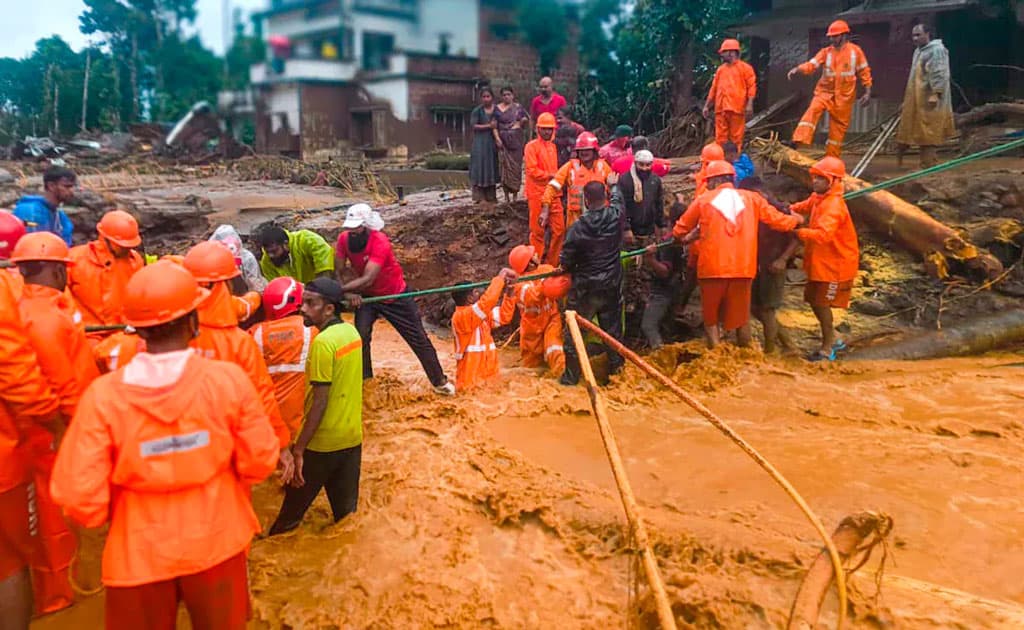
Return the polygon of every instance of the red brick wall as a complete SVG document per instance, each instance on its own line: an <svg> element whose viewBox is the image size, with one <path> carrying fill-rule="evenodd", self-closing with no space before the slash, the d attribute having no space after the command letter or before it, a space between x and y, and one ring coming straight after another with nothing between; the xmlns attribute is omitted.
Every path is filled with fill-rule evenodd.
<svg viewBox="0 0 1024 630"><path fill-rule="evenodd" d="M540 77L539 58L535 48L515 38L508 40L495 38L491 26L505 24L514 26L517 22L514 10L498 8L484 4L480 7L479 51L481 75L497 90L509 84L515 89L518 102L528 107L530 101L536 94L536 85ZM577 77L579 62L577 50L578 27L570 21L570 36L559 62L559 68L552 73L556 91L564 95L571 104L577 93Z"/></svg>

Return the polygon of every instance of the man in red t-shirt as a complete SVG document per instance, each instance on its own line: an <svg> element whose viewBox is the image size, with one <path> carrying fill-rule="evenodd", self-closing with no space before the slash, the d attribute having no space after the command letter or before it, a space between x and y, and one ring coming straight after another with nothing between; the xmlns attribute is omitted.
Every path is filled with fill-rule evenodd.
<svg viewBox="0 0 1024 630"><path fill-rule="evenodd" d="M384 224L378 213L372 210L369 205L360 203L349 207L336 246L336 270L344 292L349 295L350 304L355 307L355 326L362 340L363 366L363 379L373 378L371 354L372 327L379 317L385 318L398 332L415 353L436 392L445 395L455 395L455 387L448 380L439 362L436 351L424 330L416 302L410 297L363 305L360 296L375 297L401 294L407 290L404 275L388 238L380 230ZM341 276L347 264L351 264L356 277L346 283Z"/></svg>
<svg viewBox="0 0 1024 630"><path fill-rule="evenodd" d="M545 76L540 79L538 86L538 90L539 94L532 99L530 109L531 120L536 121L542 113L550 113L557 116L559 109L566 106L567 102L565 98L553 90L553 81L551 77Z"/></svg>

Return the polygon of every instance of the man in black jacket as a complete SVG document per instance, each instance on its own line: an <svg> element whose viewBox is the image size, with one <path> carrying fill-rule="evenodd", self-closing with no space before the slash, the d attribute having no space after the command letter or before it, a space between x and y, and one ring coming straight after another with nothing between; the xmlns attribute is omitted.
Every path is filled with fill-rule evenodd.
<svg viewBox="0 0 1024 630"><path fill-rule="evenodd" d="M568 297L567 310L574 310L587 320L597 315L600 327L617 339L622 339L622 296L621 292L622 270L619 253L623 243L624 214L617 206L608 206L605 185L601 182L590 182L583 188L586 212L568 229L560 258L560 267L572 275L572 284ZM564 331L565 371L559 381L564 385L577 385L580 374L579 358L567 326ZM624 362L621 356L608 349L610 373L618 373Z"/></svg>
<svg viewBox="0 0 1024 630"><path fill-rule="evenodd" d="M661 178L652 171L654 156L649 150L639 150L634 155L634 162L630 169L620 177L617 184L618 190L613 192L612 206L621 204L625 211L624 246L630 250L640 250L659 241L666 227L663 200L663 187ZM628 261L623 291L626 315L625 337L631 339L640 337L641 317L650 291L651 269L644 262L643 256L637 256Z"/></svg>

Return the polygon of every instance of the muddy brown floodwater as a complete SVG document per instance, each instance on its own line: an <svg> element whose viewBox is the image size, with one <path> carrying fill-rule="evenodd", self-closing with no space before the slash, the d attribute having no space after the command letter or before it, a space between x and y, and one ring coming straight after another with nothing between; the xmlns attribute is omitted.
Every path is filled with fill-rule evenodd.
<svg viewBox="0 0 1024 630"><path fill-rule="evenodd" d="M382 368L366 389L364 462L359 512L334 526L322 495L297 532L253 543L250 562L255 628L595 628L654 627L654 617L630 614L630 557L621 508L584 389L567 389L516 365L516 352L505 350L503 378L480 394L447 400L433 396L412 354L389 327L378 323L374 346ZM692 342L653 357L768 457L798 488L831 531L845 515L868 509L889 513L896 522L878 598L874 581L881 553L853 577L851 628L1024 628L1024 492L1023 359L1018 355L908 363L809 366L726 349L708 355ZM759 468L695 414L630 367L606 389L612 422L681 628L781 628L800 580L820 546L796 508ZM33 625L34 630L101 627L101 594ZM272 481L255 488L254 501L263 524L269 524L279 507L281 492ZM81 581L95 580L97 536L82 553ZM835 596L828 595L819 627L835 627ZM435 341L451 371L450 340Z"/></svg>

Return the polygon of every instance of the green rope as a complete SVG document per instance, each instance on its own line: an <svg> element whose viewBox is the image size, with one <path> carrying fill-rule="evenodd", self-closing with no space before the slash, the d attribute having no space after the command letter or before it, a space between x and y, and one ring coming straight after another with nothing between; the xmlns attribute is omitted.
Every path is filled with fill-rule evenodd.
<svg viewBox="0 0 1024 630"><path fill-rule="evenodd" d="M844 195L844 199L849 200L870 194L874 192L887 189L909 181L954 168L973 161L986 158L1020 147L1024 147L1024 137L1005 144L1000 145L928 168L909 173L859 190L849 192Z"/></svg>

